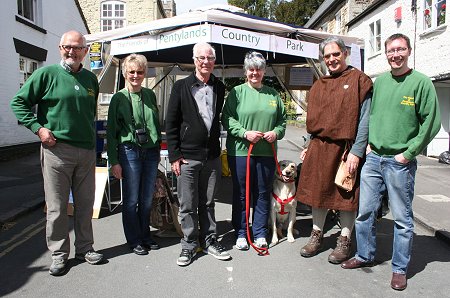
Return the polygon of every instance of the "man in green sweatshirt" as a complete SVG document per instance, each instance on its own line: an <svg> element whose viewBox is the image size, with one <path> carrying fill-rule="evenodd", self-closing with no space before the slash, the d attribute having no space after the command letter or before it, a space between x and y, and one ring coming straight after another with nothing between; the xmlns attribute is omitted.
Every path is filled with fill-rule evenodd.
<svg viewBox="0 0 450 298"><path fill-rule="evenodd" d="M75 258L96 264L103 260L103 255L93 251L93 234L91 221L95 196L95 165L96 161L94 124L99 86L96 76L91 72L83 68L81 63L88 51L85 39L81 33L74 31L70 31L63 34L59 47L62 60L59 64L50 65L36 70L11 101L11 108L20 122L38 136L41 142L41 164L44 182L45 199L47 207L47 222L46 233L47 245L52 254L53 261L50 267L49 273L56 276L64 274L67 269L67 260L70 252L69 223L67 213L67 205L70 191L72 190L74 205ZM38 105L37 116L32 111L32 106Z"/></svg>
<svg viewBox="0 0 450 298"><path fill-rule="evenodd" d="M426 76L408 67L408 59L411 54L411 47L409 38L402 34L394 34L385 41L385 52L391 71L382 75L375 80L369 123L369 136L366 163L362 167L359 210L355 225L356 229L357 251L355 257L341 264L344 269L351 269L374 265L374 260L376 248L376 226L377 211L384 195L388 194L390 207L395 224L393 246L391 287L395 290L404 290L407 286L406 274L410 260L414 230L412 202L414 196L415 176L417 165L416 156L421 153L438 132L441 125L438 101L435 89L430 79Z"/></svg>

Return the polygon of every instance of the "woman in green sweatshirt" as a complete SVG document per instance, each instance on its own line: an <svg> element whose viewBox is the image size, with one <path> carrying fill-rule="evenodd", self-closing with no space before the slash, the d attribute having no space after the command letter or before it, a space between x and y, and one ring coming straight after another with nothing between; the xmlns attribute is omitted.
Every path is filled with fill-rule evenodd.
<svg viewBox="0 0 450 298"><path fill-rule="evenodd" d="M226 145L228 156L228 161L232 175L233 191L232 222L235 230L236 242L236 248L242 250L248 249L247 236L245 198L246 190L246 160L250 143L254 143L254 146L250 160L252 204L254 210L252 227L253 237L258 247L267 247L268 221L270 210L270 198L275 170L275 162L272 149L272 142L276 146L277 140L284 137L286 125L286 116L283 103L276 90L261 83L265 72L266 62L262 54L255 52L249 52L245 57L244 66L247 82L232 89L225 103L222 114L222 124L228 133Z"/></svg>
<svg viewBox="0 0 450 298"><path fill-rule="evenodd" d="M136 255L148 255L148 250L160 248L151 237L149 226L150 214L160 155L160 145L161 137L159 121L159 115L154 92L141 86L147 70L147 61L144 55L131 54L124 59L122 66L123 75L126 81L126 86L112 97L108 112L107 135L108 158L111 165L111 172L118 179L123 179L123 206L122 217L124 231L128 245Z"/></svg>

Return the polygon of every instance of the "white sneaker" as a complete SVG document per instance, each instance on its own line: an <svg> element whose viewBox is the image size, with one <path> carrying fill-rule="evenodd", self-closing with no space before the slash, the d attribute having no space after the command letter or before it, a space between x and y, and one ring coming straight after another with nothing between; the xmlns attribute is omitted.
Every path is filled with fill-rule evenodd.
<svg viewBox="0 0 450 298"><path fill-rule="evenodd" d="M255 242L255 245L259 248L268 248L268 246L267 242L265 238L257 238Z"/></svg>
<svg viewBox="0 0 450 298"><path fill-rule="evenodd" d="M249 248L247 241L245 238L238 238L236 242L236 243L235 247L239 250L248 250Z"/></svg>

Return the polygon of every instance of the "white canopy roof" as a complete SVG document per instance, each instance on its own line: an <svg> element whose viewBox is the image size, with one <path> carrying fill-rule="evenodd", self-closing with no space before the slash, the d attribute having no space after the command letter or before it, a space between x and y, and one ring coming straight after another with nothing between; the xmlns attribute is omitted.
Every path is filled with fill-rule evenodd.
<svg viewBox="0 0 450 298"><path fill-rule="evenodd" d="M212 5L170 18L160 19L113 30L91 34L85 36L88 43L97 42L111 42L111 54L121 57L133 52L143 53L150 61L165 63L169 62L182 64L187 63L192 63L192 45L199 41L211 42L216 47L217 63L224 64L241 64L245 53L250 50L255 50L267 53L268 64L292 64L305 62L305 58L318 58L318 42L332 35L328 33L293 26L250 15L240 12L238 8L226 5ZM347 36L340 36L348 46L355 44L363 47L363 40ZM195 38L185 34L194 30L204 30L204 34ZM164 43L162 37L173 36L170 43ZM254 44L246 41L261 39L262 43ZM178 42L177 36L186 35L185 39Z"/></svg>

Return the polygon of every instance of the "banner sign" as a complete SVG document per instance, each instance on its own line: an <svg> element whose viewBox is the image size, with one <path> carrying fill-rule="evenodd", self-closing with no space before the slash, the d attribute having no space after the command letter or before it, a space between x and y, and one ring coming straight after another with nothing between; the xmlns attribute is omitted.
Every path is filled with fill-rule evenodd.
<svg viewBox="0 0 450 298"><path fill-rule="evenodd" d="M102 43L100 42L95 42L90 45L89 53L90 61L90 66L91 70L104 68L103 67L102 56Z"/></svg>
<svg viewBox="0 0 450 298"><path fill-rule="evenodd" d="M193 44L200 42L211 42L211 25L197 25L173 31L170 31L159 34L156 37L156 47L159 51L159 49L164 49Z"/></svg>
<svg viewBox="0 0 450 298"><path fill-rule="evenodd" d="M296 56L318 59L319 49L318 44L280 37L274 35L210 24L202 24L166 32L153 36L141 37L119 40L113 40L111 43L111 54L114 55L126 54L136 52L136 53L171 48L203 42L231 45L246 48L254 49L260 51L276 52Z"/></svg>
<svg viewBox="0 0 450 298"><path fill-rule="evenodd" d="M221 26L212 25L212 42L222 44L233 45L246 48L249 48L262 51L270 51L270 35L260 33L256 32L238 29Z"/></svg>
<svg viewBox="0 0 450 298"><path fill-rule="evenodd" d="M273 36L272 42L272 46L271 51L295 56L298 56L315 59L318 59L319 55L319 44L312 43L293 39L289 39L276 36Z"/></svg>
<svg viewBox="0 0 450 298"><path fill-rule="evenodd" d="M111 55L118 55L123 54L136 53L156 50L155 36L150 36L146 37L139 37L127 39L117 40L113 40L111 43Z"/></svg>

